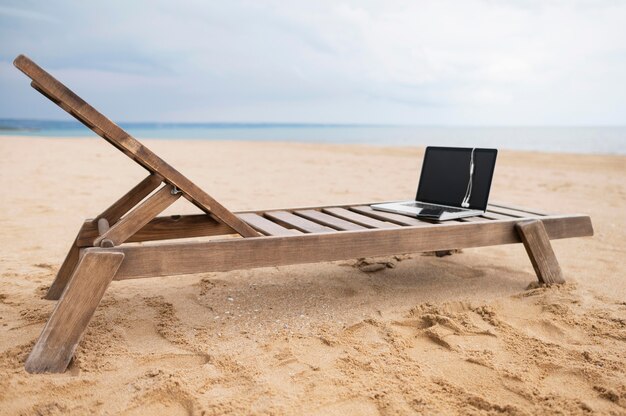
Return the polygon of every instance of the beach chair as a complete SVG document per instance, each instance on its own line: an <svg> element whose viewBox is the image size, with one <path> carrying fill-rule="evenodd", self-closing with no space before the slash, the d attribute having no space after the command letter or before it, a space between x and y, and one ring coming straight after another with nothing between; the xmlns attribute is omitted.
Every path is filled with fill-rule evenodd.
<svg viewBox="0 0 626 416"><path fill-rule="evenodd" d="M372 210L369 203L254 211L235 213L230 211L114 123L101 114L27 57L19 55L13 64L33 80L30 85L147 170L148 176L99 215L84 222L45 298L58 301L24 366L29 373L62 372L66 369L87 326L111 281L118 280L330 261L516 243L524 244L539 281L543 283L559 283L565 280L550 243L550 239L593 235L591 219L584 215L552 215L535 210L492 203L483 216L441 223L431 222L400 215ZM158 217L160 213L182 196L202 210L205 214ZM214 236L206 241L163 242L162 240ZM153 241L147 244L125 243Z"/></svg>

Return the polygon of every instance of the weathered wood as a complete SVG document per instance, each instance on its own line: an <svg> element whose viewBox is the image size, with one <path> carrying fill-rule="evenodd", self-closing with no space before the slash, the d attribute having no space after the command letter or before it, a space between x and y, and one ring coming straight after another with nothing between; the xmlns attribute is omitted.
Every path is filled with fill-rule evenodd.
<svg viewBox="0 0 626 416"><path fill-rule="evenodd" d="M335 232L335 230L326 226L317 223L295 215L287 211L272 211L265 213L265 216L280 224L284 224L288 226L307 233L316 233Z"/></svg>
<svg viewBox="0 0 626 416"><path fill-rule="evenodd" d="M532 218L540 216L533 213L529 213L502 207L498 207L491 205L487 207L487 213L495 213L505 215L512 217L521 218Z"/></svg>
<svg viewBox="0 0 626 416"><path fill-rule="evenodd" d="M551 283L565 283L563 276L562 271L551 245L549 236L543 223L541 220L531 220L517 223L516 228L530 259L538 279L540 283L550 284Z"/></svg>
<svg viewBox="0 0 626 416"><path fill-rule="evenodd" d="M236 233L231 228L204 214L179 215L160 217L153 219L134 235L128 238L127 242L135 242L223 235ZM309 209L294 209L292 213L297 216L305 218L315 223L337 230L364 230L368 228L330 215L317 210L325 207L316 206ZM86 223L78 238L78 247L93 247L93 240L99 236L97 228ZM254 211L244 211L236 213L237 215L251 213L271 216L272 213L286 210L258 210ZM417 220L419 224L429 225L429 222ZM350 208L354 203L339 207ZM412 219L407 217L409 221Z"/></svg>
<svg viewBox="0 0 626 416"><path fill-rule="evenodd" d="M285 210L294 213L298 211L316 210L318 211L324 208L330 207L349 208L352 206L369 205L375 204L396 202L398 201L375 201L367 203L360 201L359 202L355 202L343 204L339 204L313 205L314 206L309 205L286 208L277 208L273 207L262 209L247 210L241 211L237 211L237 213L263 213L277 211L283 211Z"/></svg>
<svg viewBox="0 0 626 416"><path fill-rule="evenodd" d="M343 231L352 230L350 231L362 230L366 230L367 228L357 224L324 213L315 209L304 209L293 211L296 215L300 216L337 230Z"/></svg>
<svg viewBox="0 0 626 416"><path fill-rule="evenodd" d="M60 298L79 260L79 252L80 248L78 245L78 240L83 231L92 225L91 221L85 221L81 227L76 238L73 243L53 282L47 292L44 298L48 300L56 300Z"/></svg>
<svg viewBox="0 0 626 416"><path fill-rule="evenodd" d="M257 214L251 213L244 213L242 214L237 214L241 219L260 232L266 235L273 236L285 236L297 234L301 234L300 232L295 230L286 228L267 219Z"/></svg>
<svg viewBox="0 0 626 416"><path fill-rule="evenodd" d="M157 215L179 198L182 194L174 192L174 188L170 185L165 185L126 215L104 233L94 240L94 246L99 246L103 242L107 240L111 241L113 245L117 246L125 242L128 238L134 234L148 223Z"/></svg>
<svg viewBox="0 0 626 416"><path fill-rule="evenodd" d="M62 372L66 369L83 334L110 282L117 271L124 258L124 253L108 251L96 253L84 253L77 266L63 294L59 300L26 362L25 367L29 373Z"/></svg>
<svg viewBox="0 0 626 416"><path fill-rule="evenodd" d="M461 218L460 221L463 222L482 222L489 221L489 219L481 216L472 216L474 217L469 217Z"/></svg>
<svg viewBox="0 0 626 416"><path fill-rule="evenodd" d="M180 215L157 217L132 236L128 238L127 242L135 242L174 239L224 235L237 233L233 229L205 214L197 214L193 215ZM321 225L337 230L363 230L367 228L318 211L322 206L289 209L294 214ZM99 236L97 226L86 224L81 231L77 243L79 247L92 247L94 239ZM262 215L284 210L265 210L259 210L238 212L235 214L253 213ZM333 207L349 207L357 204L347 204Z"/></svg>
<svg viewBox="0 0 626 416"><path fill-rule="evenodd" d="M350 207L350 210L373 218L394 223L399 225L416 226L424 226L429 225L429 222L424 221L404 215L387 212L383 211L379 211L375 210L369 206L365 205L356 206Z"/></svg>
<svg viewBox="0 0 626 416"><path fill-rule="evenodd" d="M498 213L490 212L486 212L480 216L487 219L496 220L504 220L519 219L516 217L511 217L511 216Z"/></svg>
<svg viewBox="0 0 626 416"><path fill-rule="evenodd" d="M530 208L522 207L516 205L512 205L507 203L497 202L492 202L488 205L494 207L504 208L517 211L528 214L534 214L540 216L546 216L557 215L554 213L550 213L542 210L538 210L534 208Z"/></svg>
<svg viewBox="0 0 626 416"><path fill-rule="evenodd" d="M347 210L349 209L334 207L327 208L323 208L323 212L327 213L342 219L347 220L366 227L371 228L383 229L384 228L398 228L399 226L393 223L382 221L363 215Z"/></svg>
<svg viewBox="0 0 626 416"><path fill-rule="evenodd" d="M121 246L114 249L126 253L126 259L115 277L121 279L218 271L351 259L355 258L432 251L516 243L522 242L515 228L516 220L504 221L488 221L480 223L445 223L422 227L398 227L394 229L381 229L318 234L307 234L249 239L226 239L207 242L169 243L156 246ZM542 220L551 239L594 235L589 216L556 216ZM107 249L89 248L84 250L100 252Z"/></svg>
<svg viewBox="0 0 626 416"><path fill-rule="evenodd" d="M26 363L29 372L64 371L110 280L122 279L304 263L427 251L443 254L451 247L460 248L523 242L540 282L563 282L562 273L548 239L593 235L589 216L543 216L541 221L519 222L545 213L499 204L491 204L484 216L464 219L438 224L395 214L376 211L363 204L302 209L259 211L235 215L184 176L26 57L20 55L13 64L33 80L32 86L86 126L150 172L149 176L97 217L83 225L46 297L60 299ZM228 234L235 231L245 237L260 237L253 239L222 239L217 241L103 248L125 242ZM207 215L154 218L181 195L203 210ZM150 196L162 181L167 185ZM79 249L93 243L102 247ZM255 229L269 236L262 238Z"/></svg>
<svg viewBox="0 0 626 416"><path fill-rule="evenodd" d="M126 132L91 106L60 82L24 55L19 55L14 61L14 65L35 82L39 91L56 103L63 103L63 108L80 121L150 172L158 174L167 182L181 190L185 197L205 212L213 215L245 237L255 237L259 234L187 178Z"/></svg>
<svg viewBox="0 0 626 416"><path fill-rule="evenodd" d="M153 219L138 231L126 240L126 242L136 242L162 240L175 239L237 234L233 229L222 223L217 221L207 214L194 214L192 215L176 215L157 217ZM77 241L78 247L91 247L95 238L99 236L97 228L89 220L89 224L81 232Z"/></svg>
<svg viewBox="0 0 626 416"><path fill-rule="evenodd" d="M162 178L155 174L151 174L144 179L114 203L102 213L93 220L96 222L102 218L106 219L110 225L115 224L119 219L140 202L153 191L158 188L162 182Z"/></svg>

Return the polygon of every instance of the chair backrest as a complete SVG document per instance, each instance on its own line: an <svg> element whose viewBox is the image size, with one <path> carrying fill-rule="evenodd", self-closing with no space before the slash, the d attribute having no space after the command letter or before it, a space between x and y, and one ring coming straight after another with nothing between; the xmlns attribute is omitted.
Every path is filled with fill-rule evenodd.
<svg viewBox="0 0 626 416"><path fill-rule="evenodd" d="M48 98L82 123L150 172L163 178L163 181L175 187L182 192L183 196L202 210L217 220L229 226L235 231L245 237L251 237L260 236L257 232L187 178L116 124L103 115L73 92L63 84L24 55L20 55L14 60L14 65L32 80L31 86Z"/></svg>

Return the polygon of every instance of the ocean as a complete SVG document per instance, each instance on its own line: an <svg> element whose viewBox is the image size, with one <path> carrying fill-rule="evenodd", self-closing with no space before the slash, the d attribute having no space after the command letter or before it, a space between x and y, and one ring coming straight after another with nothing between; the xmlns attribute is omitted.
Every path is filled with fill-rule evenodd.
<svg viewBox="0 0 626 416"><path fill-rule="evenodd" d="M272 141L374 145L385 146L422 146L431 145L473 147L494 147L500 149L553 152L605 154L626 155L626 126L604 127L469 127L372 125L338 124L260 123L119 123L121 127L138 139L238 140L247 141ZM76 121L21 120L11 119L0 119L0 136L97 137L94 133Z"/></svg>

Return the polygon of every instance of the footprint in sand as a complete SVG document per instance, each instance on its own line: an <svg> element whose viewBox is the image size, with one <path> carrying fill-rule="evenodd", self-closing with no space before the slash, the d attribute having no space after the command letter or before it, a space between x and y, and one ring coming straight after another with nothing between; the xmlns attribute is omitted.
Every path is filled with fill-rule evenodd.
<svg viewBox="0 0 626 416"><path fill-rule="evenodd" d="M184 415L204 414L197 400L183 386L185 385L184 381L180 378L159 370L150 370L134 382L133 387L140 392L144 392L134 398L132 406L124 412L124 415L142 415L151 414Z"/></svg>
<svg viewBox="0 0 626 416"><path fill-rule="evenodd" d="M368 259L362 258L357 260L357 262L353 264L353 266L363 272L368 273L374 273L382 270L396 268L396 263L393 258L387 259Z"/></svg>
<svg viewBox="0 0 626 416"><path fill-rule="evenodd" d="M392 326L404 342L406 355L419 362L425 354L432 354L436 353L445 356L453 353L455 359L492 368L494 352L499 346L498 328L493 325L494 317L483 308L459 302L440 305L425 304L412 309L409 314L407 319L393 322Z"/></svg>
<svg viewBox="0 0 626 416"><path fill-rule="evenodd" d="M217 284L211 279L209 278L202 278L199 283L200 289L200 296L204 296L213 289L214 289Z"/></svg>
<svg viewBox="0 0 626 416"><path fill-rule="evenodd" d="M149 306L155 310L157 314L155 328L158 335L181 350L198 357L205 363L209 361L211 357L187 339L186 335L183 331L183 324L176 314L175 309L172 303L166 302L163 296L155 296L144 299L145 304Z"/></svg>

